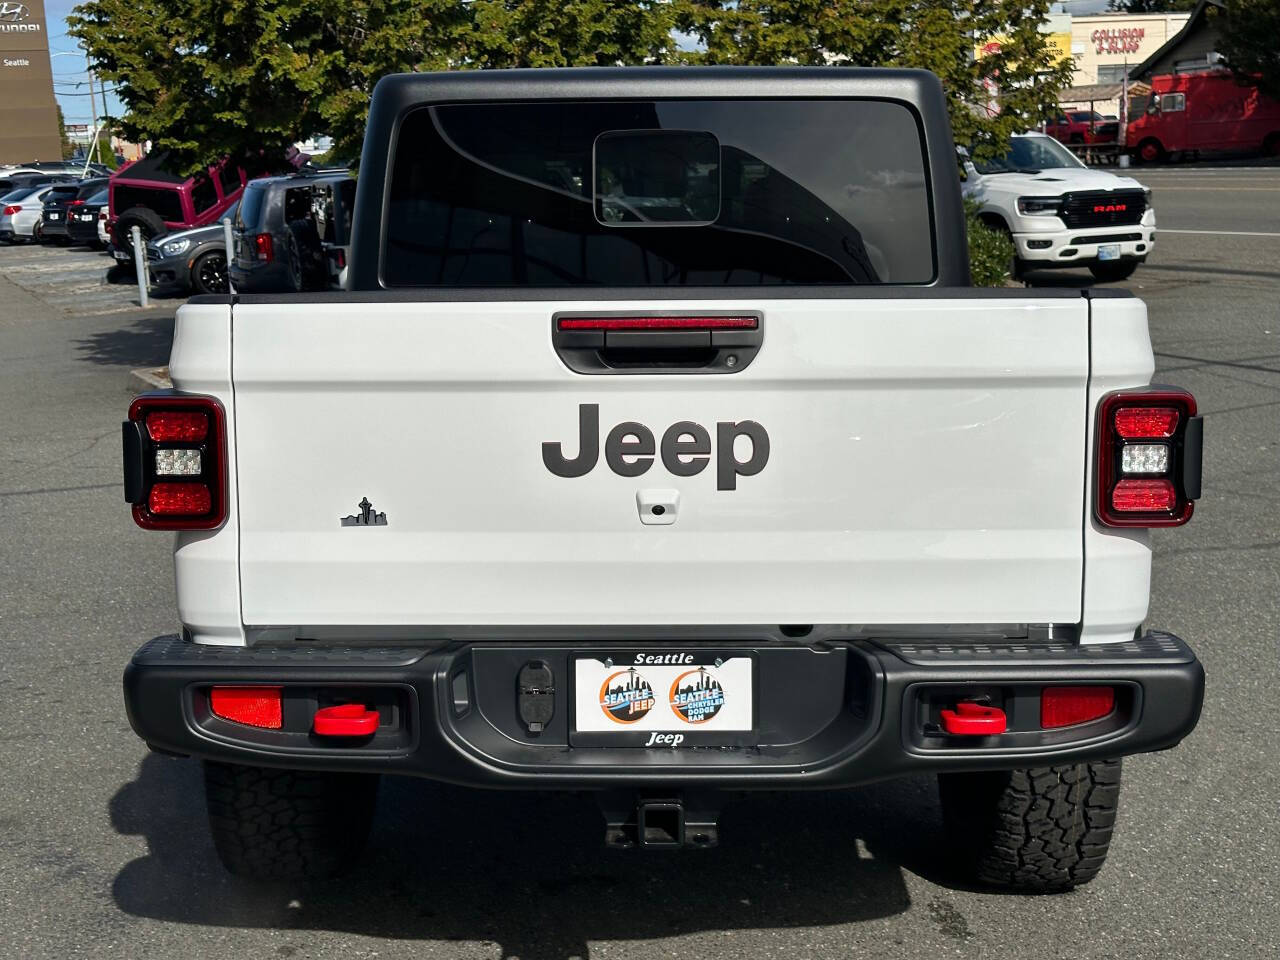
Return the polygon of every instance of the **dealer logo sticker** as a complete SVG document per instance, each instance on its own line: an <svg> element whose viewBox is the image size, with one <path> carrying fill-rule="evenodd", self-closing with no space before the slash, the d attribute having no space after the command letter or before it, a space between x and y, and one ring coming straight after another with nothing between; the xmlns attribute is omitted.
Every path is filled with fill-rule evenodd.
<svg viewBox="0 0 1280 960"><path fill-rule="evenodd" d="M606 678L600 689L599 702L604 714L615 722L623 724L635 723L648 714L656 704L653 689L649 682L633 668L616 672Z"/></svg>
<svg viewBox="0 0 1280 960"><path fill-rule="evenodd" d="M704 723L718 714L725 704L725 691L719 681L702 667L678 675L670 687L669 700L671 708L680 719L691 724Z"/></svg>

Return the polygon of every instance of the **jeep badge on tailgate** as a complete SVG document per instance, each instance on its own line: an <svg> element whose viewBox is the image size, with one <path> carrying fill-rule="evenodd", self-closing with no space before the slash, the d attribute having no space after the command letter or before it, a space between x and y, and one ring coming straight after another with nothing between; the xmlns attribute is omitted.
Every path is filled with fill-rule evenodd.
<svg viewBox="0 0 1280 960"><path fill-rule="evenodd" d="M738 476L752 476L760 473L768 462L770 447L768 433L761 424L750 420L737 422L723 421L717 423L717 490L736 490ZM638 422L626 421L614 426L605 440L605 457L610 469L621 477L643 476L651 467L655 453L655 440L652 430ZM705 468L712 452L710 435L705 427L692 421L678 421L667 428L662 438L660 454L666 470L677 476L694 476ZM561 442L544 442L541 447L544 464L555 475L568 478L584 476L595 467L600 453L598 404L579 404L579 455L573 460L565 458ZM736 460L734 444L739 435L748 437L753 448L747 461ZM623 457L635 457L629 463Z"/></svg>

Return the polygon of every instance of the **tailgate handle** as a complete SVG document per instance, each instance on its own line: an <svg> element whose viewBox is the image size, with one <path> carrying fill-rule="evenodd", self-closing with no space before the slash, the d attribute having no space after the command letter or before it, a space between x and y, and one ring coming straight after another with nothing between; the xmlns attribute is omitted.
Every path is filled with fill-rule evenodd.
<svg viewBox="0 0 1280 960"><path fill-rule="evenodd" d="M737 372L749 365L762 345L762 316L757 312L707 312L689 313L661 312L631 313L559 313L553 316L552 335L554 349L568 368L581 374L701 373L727 374Z"/></svg>

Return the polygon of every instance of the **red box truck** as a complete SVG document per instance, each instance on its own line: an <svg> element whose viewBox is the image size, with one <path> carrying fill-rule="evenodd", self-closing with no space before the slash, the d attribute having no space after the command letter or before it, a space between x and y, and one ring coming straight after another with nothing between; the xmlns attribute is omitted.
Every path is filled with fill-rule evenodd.
<svg viewBox="0 0 1280 960"><path fill-rule="evenodd" d="M1128 125L1126 142L1142 162L1161 162L1171 154L1192 151L1262 151L1269 155L1280 155L1280 101L1267 96L1255 86L1224 69L1205 72L1156 76L1151 81L1152 91L1144 112L1133 111L1134 118Z"/></svg>

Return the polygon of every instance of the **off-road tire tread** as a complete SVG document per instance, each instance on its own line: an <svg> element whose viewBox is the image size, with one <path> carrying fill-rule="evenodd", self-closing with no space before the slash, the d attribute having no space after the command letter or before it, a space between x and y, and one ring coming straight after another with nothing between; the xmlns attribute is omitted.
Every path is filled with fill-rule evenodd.
<svg viewBox="0 0 1280 960"><path fill-rule="evenodd" d="M205 761L204 765L207 807L215 848L225 867L235 875L256 879L316 879L338 874L353 864L365 843L375 808L378 776L270 769Z"/></svg>
<svg viewBox="0 0 1280 960"><path fill-rule="evenodd" d="M1032 892L1061 892L1092 881L1105 862L1117 815L1121 775L1120 759L1010 771L941 775L939 781L944 817L959 869L981 884Z"/></svg>

